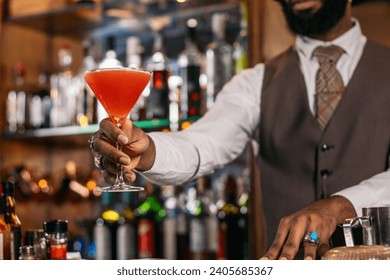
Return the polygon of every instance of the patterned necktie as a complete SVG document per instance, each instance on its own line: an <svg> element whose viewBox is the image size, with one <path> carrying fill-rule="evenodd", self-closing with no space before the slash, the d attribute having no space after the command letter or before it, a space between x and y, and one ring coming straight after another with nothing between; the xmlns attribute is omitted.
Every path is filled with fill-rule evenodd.
<svg viewBox="0 0 390 280"><path fill-rule="evenodd" d="M343 49L337 46L332 45L325 47L321 46L316 48L313 52L313 54L318 60L320 66L316 76L316 118L323 130L329 121L339 102L344 91L344 86L342 78L336 67L337 62L343 53Z"/></svg>

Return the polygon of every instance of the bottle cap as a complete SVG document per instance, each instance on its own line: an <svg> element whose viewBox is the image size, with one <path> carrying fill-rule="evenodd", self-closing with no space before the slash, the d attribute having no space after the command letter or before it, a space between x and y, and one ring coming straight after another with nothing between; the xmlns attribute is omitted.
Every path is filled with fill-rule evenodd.
<svg viewBox="0 0 390 280"><path fill-rule="evenodd" d="M46 233L67 233L68 229L68 221L66 220L50 220L52 221L48 221L44 222L43 228Z"/></svg>
<svg viewBox="0 0 390 280"><path fill-rule="evenodd" d="M2 192L6 195L12 194L11 195L14 193L14 187L13 183L9 182L3 182L5 181L1 182L0 187L0 193Z"/></svg>
<svg viewBox="0 0 390 280"><path fill-rule="evenodd" d="M19 250L20 254L34 254L34 247L29 245L24 245L20 247Z"/></svg>

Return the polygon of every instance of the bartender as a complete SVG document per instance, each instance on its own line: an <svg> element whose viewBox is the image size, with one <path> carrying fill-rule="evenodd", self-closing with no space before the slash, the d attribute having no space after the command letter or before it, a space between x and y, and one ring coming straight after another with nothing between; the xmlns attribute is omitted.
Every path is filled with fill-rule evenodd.
<svg viewBox="0 0 390 280"><path fill-rule="evenodd" d="M293 259L301 248L302 254L300 258L313 259L325 253L331 247L342 243L333 235L339 223L358 214L362 206L370 205L380 199L389 201L390 172L389 167L390 133L390 49L373 42L363 35L358 21L351 16L351 0L279 0L289 28L296 36L296 42L283 53L265 64L260 64L237 75L219 93L214 107L187 130L175 133L145 133L128 120L120 130L108 120L103 120L91 143L97 163L108 183L113 182L118 162L125 166L127 181L134 181L137 173L161 184L181 184L209 173L232 161L241 154L248 141L255 140L258 150L258 159L261 172L262 197L266 222L266 243L268 251L264 254L263 259ZM118 151L111 144L115 139L123 143L123 152Z"/></svg>

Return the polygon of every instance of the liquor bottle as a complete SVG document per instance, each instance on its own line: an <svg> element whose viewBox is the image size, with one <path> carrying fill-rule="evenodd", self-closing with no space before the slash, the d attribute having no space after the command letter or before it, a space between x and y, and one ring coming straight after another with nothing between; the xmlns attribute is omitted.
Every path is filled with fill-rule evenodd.
<svg viewBox="0 0 390 280"><path fill-rule="evenodd" d="M169 96L170 103L169 106L169 118L170 128L169 126L170 131L178 131L180 128L180 120L182 119L181 108L181 90L183 82L182 78L180 76L176 75L171 75L169 78L168 82L170 91Z"/></svg>
<svg viewBox="0 0 390 280"><path fill-rule="evenodd" d="M107 39L107 50L105 53L104 57L100 63L99 62L98 68L116 68L121 67L123 66L121 62L117 59L116 47L115 42L115 38L111 36L110 35ZM101 101L96 101L97 107L96 109L97 113L97 121L99 122L108 116L106 111L100 102Z"/></svg>
<svg viewBox="0 0 390 280"><path fill-rule="evenodd" d="M53 106L55 111L53 113L55 116L53 126L65 126L77 124L77 105L78 84L75 79L75 74L71 68L73 62L73 58L72 51L68 44L63 44L58 51L58 56L60 71L57 75L53 77L53 83L57 82L57 84L54 84L54 89L57 89L58 96L54 96L54 92L52 96L54 99Z"/></svg>
<svg viewBox="0 0 390 280"><path fill-rule="evenodd" d="M216 96L226 83L232 78L234 70L233 57L233 48L225 40L225 33L226 15L222 13L216 13L212 15L212 24L211 22L213 37L213 41L206 47L206 70L207 83L206 96L206 106L207 110L213 106Z"/></svg>
<svg viewBox="0 0 390 280"><path fill-rule="evenodd" d="M187 21L188 35L185 41L185 50L179 55L178 62L180 69L180 75L183 81L181 89L181 114L182 118L192 117L201 115L202 104L200 83L201 67L201 54L198 48L196 39L196 27L198 23L194 18Z"/></svg>
<svg viewBox="0 0 390 280"><path fill-rule="evenodd" d="M10 226L6 221L5 217L6 209L6 203L5 198L3 194L3 187L4 186L0 185L0 260L7 260L11 259L10 240L11 231Z"/></svg>
<svg viewBox="0 0 390 280"><path fill-rule="evenodd" d="M168 119L169 107L169 90L168 81L170 74L171 70L170 69L169 60L166 55L163 45L163 38L161 32L156 32L155 35L154 42L153 53L151 57L146 63L146 68L153 72L150 88L150 94L147 98L146 113L146 119Z"/></svg>
<svg viewBox="0 0 390 280"><path fill-rule="evenodd" d="M67 111L62 111L61 118L65 119L63 125L73 125L77 124L77 97L79 90L77 79L74 73L71 68L73 63L73 56L72 51L68 45L63 45L58 52L59 64L62 69L60 73L60 95L63 95L65 101L63 107Z"/></svg>
<svg viewBox="0 0 390 280"><path fill-rule="evenodd" d="M237 188L236 177L229 175L226 180L224 191L225 195L225 203L218 212L219 226L219 248L217 256L218 259L227 259L234 260L243 259L243 252L244 248L243 239L243 232L240 226L239 222L241 217L240 214L240 207L237 202Z"/></svg>
<svg viewBox="0 0 390 280"><path fill-rule="evenodd" d="M118 211L114 208L113 203L113 199L114 193L104 192L101 197L101 212L99 216L96 220L96 223L93 229L93 235L95 246L95 260L113 260L117 258L116 245L116 234L118 226L118 221L120 217Z"/></svg>
<svg viewBox="0 0 390 280"><path fill-rule="evenodd" d="M136 258L136 237L135 218L133 206L133 194L130 192L122 192L121 195L124 209L121 212L120 217L118 221L117 236L117 244L116 242L117 250L117 260L127 260Z"/></svg>
<svg viewBox="0 0 390 280"><path fill-rule="evenodd" d="M157 186L154 186L150 181L146 181L145 192L139 194L140 196L141 202L135 211L137 223L137 232L138 254L138 258L142 259L147 258L163 258L163 239L162 222L166 215L166 213L160 200Z"/></svg>
<svg viewBox="0 0 390 280"><path fill-rule="evenodd" d="M175 193L176 198L177 196L178 211L177 218L177 259L181 260L185 260L190 259L189 242L189 236L188 223L186 215L186 197L183 186L176 186Z"/></svg>
<svg viewBox="0 0 390 280"><path fill-rule="evenodd" d="M198 179L196 183L192 183L188 188L187 193L187 198L186 209L188 217L189 227L189 242L190 258L195 260L208 259L214 259L216 254L212 251L211 240L211 235L214 231L209 227L210 223L210 216L211 214L209 204L210 201L206 195L206 190L205 186L207 178L203 177Z"/></svg>
<svg viewBox="0 0 390 280"><path fill-rule="evenodd" d="M248 45L248 8L247 1L241 0L240 3L241 18L240 25L240 30L238 35L233 45L234 51L235 73L237 74L248 67L248 52L249 54Z"/></svg>
<svg viewBox="0 0 390 280"><path fill-rule="evenodd" d="M174 186L170 185L165 186L161 186L162 192L162 196L164 200L164 204L163 204L166 214L166 216L163 222L163 229L164 247L163 258L173 260L177 259L177 248L178 248L176 231L177 227L177 223L178 207L177 201L174 195Z"/></svg>
<svg viewBox="0 0 390 280"><path fill-rule="evenodd" d="M17 130L17 95L16 91L12 90L8 93L7 97L6 106L6 116L7 124L6 131L10 133L15 133Z"/></svg>
<svg viewBox="0 0 390 280"><path fill-rule="evenodd" d="M243 254L243 259L250 259L249 246L249 218L248 214L249 202L249 181L248 183L249 178L245 175L237 179L238 189L238 204L240 208L240 211L238 225L242 234Z"/></svg>
<svg viewBox="0 0 390 280"><path fill-rule="evenodd" d="M129 68L133 68L137 69L141 67L142 61L141 54L143 51L139 38L135 36L131 36L127 39L126 44L126 63Z"/></svg>
<svg viewBox="0 0 390 280"><path fill-rule="evenodd" d="M127 67L137 69L141 68L142 61L141 54L143 51L139 38L135 36L132 36L127 39L126 44L126 55ZM149 95L149 88L147 87L142 94L141 94L129 115L129 118L133 121L138 121L146 119L146 99L145 95Z"/></svg>
<svg viewBox="0 0 390 280"><path fill-rule="evenodd" d="M26 117L27 113L26 106L26 94L24 88L25 68L24 64L20 63L16 63L14 71L15 75L15 84L18 90L17 95L17 128L18 132L24 132L26 127Z"/></svg>
<svg viewBox="0 0 390 280"><path fill-rule="evenodd" d="M21 223L16 213L15 205L14 192L14 185L10 182L1 182L4 196L6 209L5 212L5 219L6 223L10 226L10 258L13 260L19 260L19 248L22 244L22 236Z"/></svg>
<svg viewBox="0 0 390 280"><path fill-rule="evenodd" d="M50 94L47 88L47 77L46 73L42 71L38 77L38 89L33 93L30 101L29 102L29 119L30 125L32 129L37 129L47 127L49 127L50 123L50 111L51 107Z"/></svg>
<svg viewBox="0 0 390 280"><path fill-rule="evenodd" d="M76 76L76 81L79 85L79 89L77 97L77 123L81 126L85 126L92 123L96 122L96 116L95 112L96 104L97 100L95 96L87 86L83 76L85 72L95 69L97 65L94 58L90 53L92 42L86 39L83 43L83 59L81 67L78 72Z"/></svg>
<svg viewBox="0 0 390 280"><path fill-rule="evenodd" d="M24 132L26 123L26 94L24 90L24 86L25 66L21 63L17 63L13 69L14 89L10 90L7 97L6 108L7 130L12 133L19 132Z"/></svg>
<svg viewBox="0 0 390 280"><path fill-rule="evenodd" d="M187 223L186 221L184 201L181 201L180 195L182 194L180 186L166 185L168 186L162 186L162 195L164 198L164 208L166 212L166 216L163 222L164 251L164 259L178 260L188 259L189 255L188 244L189 246Z"/></svg>

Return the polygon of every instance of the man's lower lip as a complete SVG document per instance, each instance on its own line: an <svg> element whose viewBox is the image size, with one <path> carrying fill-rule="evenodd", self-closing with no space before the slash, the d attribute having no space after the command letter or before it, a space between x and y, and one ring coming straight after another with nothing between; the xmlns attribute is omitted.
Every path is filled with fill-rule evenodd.
<svg viewBox="0 0 390 280"><path fill-rule="evenodd" d="M291 1L290 2L290 6L291 4L293 10L298 12L301 11L313 8L316 4L318 5L319 0L293 0Z"/></svg>

